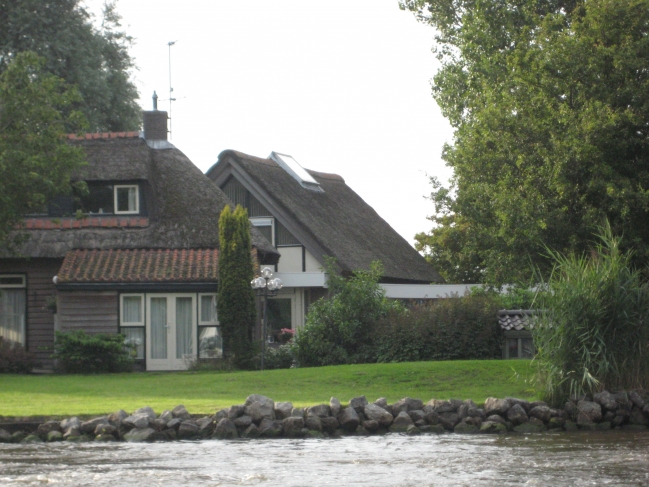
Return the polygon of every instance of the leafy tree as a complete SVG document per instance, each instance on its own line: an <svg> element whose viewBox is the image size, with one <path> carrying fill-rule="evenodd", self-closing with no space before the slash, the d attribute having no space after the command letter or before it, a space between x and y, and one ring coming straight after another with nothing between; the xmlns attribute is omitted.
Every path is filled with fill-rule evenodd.
<svg viewBox="0 0 649 487"><path fill-rule="evenodd" d="M602 221L608 218L615 234L624 234L626 245L635 249L635 264L649 263L649 136L649 0L403 0L401 5L437 29L435 52L443 65L433 81L433 95L455 130L453 145L446 145L442 156L455 173L448 189L433 179L434 227L430 233L417 235L418 246L450 282L480 281L498 284L528 278L534 266L547 275L552 265L543 248L562 253L589 251L591 236Z"/></svg>
<svg viewBox="0 0 649 487"><path fill-rule="evenodd" d="M129 78L133 63L127 50L133 39L120 30L120 18L115 9L115 1L104 4L103 20L99 29L93 25L91 16L79 0L57 0L45 2L41 0L0 0L0 72L4 72L19 52L32 51L45 58L45 70L65 80L68 84L77 86L81 97L77 105L86 117L91 131L126 131L139 129L140 110L137 104L138 93L136 88Z"/></svg>
<svg viewBox="0 0 649 487"><path fill-rule="evenodd" d="M0 243L10 247L21 239L19 234L12 234L13 230L21 225L23 215L40 210L55 195L68 193L70 189L70 173L84 163L84 154L81 148L67 144L63 135L84 126L84 117L80 112L68 109L80 98L76 89L66 86L61 79L43 71L44 60L33 53L20 53L0 76Z"/></svg>
<svg viewBox="0 0 649 487"><path fill-rule="evenodd" d="M225 354L233 359L234 364L243 368L248 368L252 366L252 358L254 354L253 335L257 315L254 292L251 287L250 282L253 278L253 268L251 250L250 224L248 218L247 211L238 204L233 212L227 204L220 215L219 224L219 238L220 244L219 255L217 311L222 333Z"/></svg>

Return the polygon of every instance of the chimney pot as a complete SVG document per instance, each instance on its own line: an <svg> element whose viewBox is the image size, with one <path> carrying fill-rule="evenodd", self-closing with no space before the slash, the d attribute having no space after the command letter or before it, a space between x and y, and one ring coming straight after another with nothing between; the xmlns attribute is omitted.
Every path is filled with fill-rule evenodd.
<svg viewBox="0 0 649 487"><path fill-rule="evenodd" d="M144 140L167 140L167 132L168 134L167 123L168 117L166 111L160 111L157 110L153 111L144 111L143 115Z"/></svg>

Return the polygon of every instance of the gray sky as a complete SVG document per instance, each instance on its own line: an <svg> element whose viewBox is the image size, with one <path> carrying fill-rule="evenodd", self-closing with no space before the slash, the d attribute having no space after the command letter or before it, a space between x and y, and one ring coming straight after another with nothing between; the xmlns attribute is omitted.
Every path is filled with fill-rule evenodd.
<svg viewBox="0 0 649 487"><path fill-rule="evenodd" d="M452 173L440 159L443 142L451 142L452 131L431 96L430 81L439 65L432 53L433 28L418 23L411 13L399 10L397 0L271 0L122 0L117 7L125 31L136 39L131 52L139 69L134 75L144 109L151 109L154 89L159 95L158 109L168 110L169 86L169 41L177 41L171 49L171 77L173 93L171 141L205 172L214 163L222 150L233 149L264 158L274 151L292 155L304 168L336 173L411 244L416 233L432 228L426 217L432 212L432 204L423 198L431 192L427 175L434 175L445 181ZM97 12L103 0L85 0L90 9Z"/></svg>

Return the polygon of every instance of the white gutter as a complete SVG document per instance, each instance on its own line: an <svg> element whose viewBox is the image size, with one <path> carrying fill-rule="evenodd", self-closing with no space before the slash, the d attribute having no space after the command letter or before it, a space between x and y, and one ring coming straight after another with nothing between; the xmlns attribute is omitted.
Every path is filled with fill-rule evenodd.
<svg viewBox="0 0 649 487"><path fill-rule="evenodd" d="M436 285L414 284L379 284L384 289L386 297L397 299L430 299L439 298L462 297L474 287L480 287L480 284L444 284Z"/></svg>

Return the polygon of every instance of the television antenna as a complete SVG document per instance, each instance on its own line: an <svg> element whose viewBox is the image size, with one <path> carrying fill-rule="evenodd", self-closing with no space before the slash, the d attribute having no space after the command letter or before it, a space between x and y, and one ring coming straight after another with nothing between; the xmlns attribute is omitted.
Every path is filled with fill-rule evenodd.
<svg viewBox="0 0 649 487"><path fill-rule="evenodd" d="M169 138L172 139L172 102L177 100L172 96L173 90L172 86L171 69L171 48L177 41L168 41L168 61L169 83Z"/></svg>

